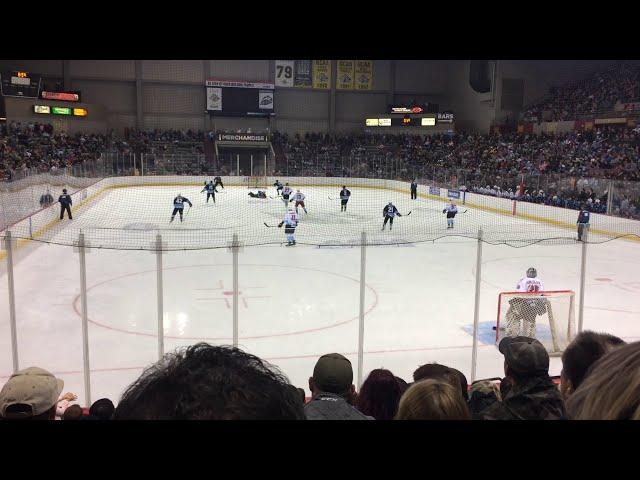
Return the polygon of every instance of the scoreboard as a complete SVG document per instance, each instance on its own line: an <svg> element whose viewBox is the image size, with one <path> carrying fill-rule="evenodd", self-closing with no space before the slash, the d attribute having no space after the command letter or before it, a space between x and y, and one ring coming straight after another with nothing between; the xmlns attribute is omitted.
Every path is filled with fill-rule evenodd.
<svg viewBox="0 0 640 480"><path fill-rule="evenodd" d="M205 85L206 91L206 110L211 114L223 116L266 117L275 115L274 106L274 99L275 85L270 83L259 83L238 81L216 80L207 80Z"/></svg>
<svg viewBox="0 0 640 480"><path fill-rule="evenodd" d="M38 98L40 90L41 80L41 75L31 73L23 71L2 71L0 74L0 92L3 96L7 96L31 98Z"/></svg>

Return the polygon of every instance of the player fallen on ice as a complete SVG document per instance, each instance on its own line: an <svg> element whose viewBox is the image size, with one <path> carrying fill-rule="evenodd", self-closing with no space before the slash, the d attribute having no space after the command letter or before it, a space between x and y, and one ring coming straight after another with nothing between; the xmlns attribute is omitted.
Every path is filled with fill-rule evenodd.
<svg viewBox="0 0 640 480"><path fill-rule="evenodd" d="M183 221L183 217L184 203L188 203L191 208L193 204L185 197L181 196L179 193L174 199L173 203L174 207L171 217L170 223L173 222L175 215L179 212L181 222Z"/></svg>
<svg viewBox="0 0 640 480"><path fill-rule="evenodd" d="M266 199L267 197L266 192L259 189L257 193L251 192L248 193L248 194L251 198L255 198Z"/></svg>
<svg viewBox="0 0 640 480"><path fill-rule="evenodd" d="M219 186L223 189L225 189L224 188L221 177L220 176L216 176L214 179L214 183L216 187Z"/></svg>
<svg viewBox="0 0 640 480"><path fill-rule="evenodd" d="M277 181L272 185L276 187L276 191L277 195L280 195L283 189L283 185L279 180L275 180Z"/></svg>
<svg viewBox="0 0 640 480"><path fill-rule="evenodd" d="M446 213L447 219L447 228L453 228L454 226L454 219L458 211L457 207L453 201L452 200L451 204L446 207L443 211L443 213Z"/></svg>
<svg viewBox="0 0 640 480"><path fill-rule="evenodd" d="M346 187L347 186L342 186L342 189L339 194L341 202L341 212L344 211L346 212L347 208L347 204L349 200L351 193Z"/></svg>
<svg viewBox="0 0 640 480"><path fill-rule="evenodd" d="M390 201L383 209L384 222L383 224L382 231L384 231L386 227L387 222L391 223L390 224L390 231L392 228L395 215L396 216L403 216L399 212L397 208Z"/></svg>
<svg viewBox="0 0 640 480"><path fill-rule="evenodd" d="M298 207L301 206L305 213L306 214L308 214L304 203L305 195L298 189L291 200L289 201L295 201L295 209L296 215L298 212Z"/></svg>
<svg viewBox="0 0 640 480"><path fill-rule="evenodd" d="M294 212L293 208L289 208L282 222L278 224L279 229L285 224L285 232L287 239L287 246L291 246L296 244L295 237L294 238L295 230L298 224L298 217L296 212Z"/></svg>
<svg viewBox="0 0 640 480"><path fill-rule="evenodd" d="M293 193L293 189L290 187L288 183L286 183L282 190L282 200L286 207L288 207L289 199L290 195Z"/></svg>
<svg viewBox="0 0 640 480"><path fill-rule="evenodd" d="M411 195L411 199L417 199L417 189L418 185L416 179L413 179L410 186Z"/></svg>
<svg viewBox="0 0 640 480"><path fill-rule="evenodd" d="M585 234L590 225L590 212L586 208L586 204L582 204L579 214L577 222L578 234L578 241L582 241L582 238Z"/></svg>
<svg viewBox="0 0 640 480"><path fill-rule="evenodd" d="M508 301L510 305L506 314L506 336L523 336L535 338L536 328L536 317L547 312L550 307L548 300L545 298L514 298ZM521 278L517 285L517 292L536 293L544 291L544 285L541 279L537 278L537 270L532 267L526 270L526 276Z"/></svg>
<svg viewBox="0 0 640 480"><path fill-rule="evenodd" d="M207 196L206 203L208 203L210 196L213 200L213 203L215 203L215 193L218 193L214 184L213 181L209 181L208 184L205 180L205 185L202 191L200 192L202 193L206 191L207 192Z"/></svg>
<svg viewBox="0 0 640 480"><path fill-rule="evenodd" d="M59 197L58 201L61 205L60 218L61 221L64 217L65 210L67 213L69 219L72 219L71 209L70 208L72 204L72 200L71 195L67 194L67 189L63 189L62 193Z"/></svg>

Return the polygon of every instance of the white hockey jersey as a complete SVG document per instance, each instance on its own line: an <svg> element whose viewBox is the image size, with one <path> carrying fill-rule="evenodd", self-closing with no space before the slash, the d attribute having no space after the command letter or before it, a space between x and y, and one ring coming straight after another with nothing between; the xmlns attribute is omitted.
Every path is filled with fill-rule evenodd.
<svg viewBox="0 0 640 480"><path fill-rule="evenodd" d="M283 196L287 196L291 194L293 192L292 188L288 186L284 186L282 190L282 194Z"/></svg>
<svg viewBox="0 0 640 480"><path fill-rule="evenodd" d="M538 278L534 278L524 277L519 280L517 287L517 292L540 292L544 291L544 286L543 282Z"/></svg>
<svg viewBox="0 0 640 480"><path fill-rule="evenodd" d="M297 202L301 202L304 201L305 197L305 195L300 192L294 193L293 200Z"/></svg>
<svg viewBox="0 0 640 480"><path fill-rule="evenodd" d="M284 217L283 221L284 221L285 225L294 227L298 225L298 215L294 212L287 212Z"/></svg>

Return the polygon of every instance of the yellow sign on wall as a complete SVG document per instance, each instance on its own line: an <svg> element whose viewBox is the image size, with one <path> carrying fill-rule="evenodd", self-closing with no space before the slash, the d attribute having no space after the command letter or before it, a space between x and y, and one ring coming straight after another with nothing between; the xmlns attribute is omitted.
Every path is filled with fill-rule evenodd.
<svg viewBox="0 0 640 480"><path fill-rule="evenodd" d="M355 64L354 60L337 60L337 72L336 89L341 90L354 90L354 82Z"/></svg>
<svg viewBox="0 0 640 480"><path fill-rule="evenodd" d="M331 89L331 60L313 60L313 89Z"/></svg>
<svg viewBox="0 0 640 480"><path fill-rule="evenodd" d="M355 60L355 90L371 90L373 87L373 60Z"/></svg>

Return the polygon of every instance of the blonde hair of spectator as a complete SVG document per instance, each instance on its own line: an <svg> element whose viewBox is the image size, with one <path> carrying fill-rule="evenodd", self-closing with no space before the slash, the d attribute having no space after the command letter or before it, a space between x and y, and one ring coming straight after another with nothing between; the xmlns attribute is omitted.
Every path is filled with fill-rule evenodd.
<svg viewBox="0 0 640 480"><path fill-rule="evenodd" d="M640 420L640 342L635 342L630 344L618 347L603 356L594 364L584 380L567 401L566 405L569 418L575 420Z"/></svg>
<svg viewBox="0 0 640 480"><path fill-rule="evenodd" d="M428 379L413 384L401 397L396 420L471 420L471 416L468 408L457 388L444 381Z"/></svg>

